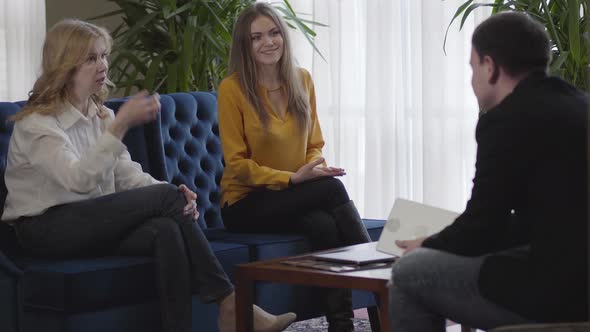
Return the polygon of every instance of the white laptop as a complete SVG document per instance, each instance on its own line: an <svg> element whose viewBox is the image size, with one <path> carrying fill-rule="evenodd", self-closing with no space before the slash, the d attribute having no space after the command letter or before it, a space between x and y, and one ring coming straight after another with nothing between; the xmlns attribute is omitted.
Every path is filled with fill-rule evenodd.
<svg viewBox="0 0 590 332"><path fill-rule="evenodd" d="M347 247L327 252L309 255L310 257L317 260L343 264L360 266L381 263L386 263L394 261L396 257L386 253L378 252L376 249L376 242L372 242L358 245L353 248Z"/></svg>
<svg viewBox="0 0 590 332"><path fill-rule="evenodd" d="M459 215L459 213L416 202L398 198L395 202L379 239L376 250L400 257L403 253L404 249L400 248L395 244L395 240L410 240L435 234L454 221Z"/></svg>
<svg viewBox="0 0 590 332"><path fill-rule="evenodd" d="M408 240L431 235L436 233L454 221L459 214L451 211L408 200L398 198L395 202L380 237L378 243L369 243L356 247L353 249L345 248L323 253L310 255L311 257L319 260L347 264L360 265L380 263L393 261L397 257L401 257L404 251L395 244L395 240Z"/></svg>

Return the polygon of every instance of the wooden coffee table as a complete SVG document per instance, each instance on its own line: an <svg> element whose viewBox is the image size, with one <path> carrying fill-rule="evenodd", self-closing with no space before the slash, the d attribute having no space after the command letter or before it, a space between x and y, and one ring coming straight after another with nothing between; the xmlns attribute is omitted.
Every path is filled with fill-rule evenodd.
<svg viewBox="0 0 590 332"><path fill-rule="evenodd" d="M378 313L374 310L368 310L371 317L371 324L373 331L390 331L388 289L387 284L391 276L391 266L383 268L346 272L334 272L288 265L282 262L310 255L306 254L300 256L288 257L237 265L236 270L236 324L238 332L252 332L252 316L253 290L255 282L261 281L320 287L356 289L370 291L375 294L378 307ZM368 246L375 246L375 243L366 243L346 248L362 249ZM377 325L375 320L379 321Z"/></svg>

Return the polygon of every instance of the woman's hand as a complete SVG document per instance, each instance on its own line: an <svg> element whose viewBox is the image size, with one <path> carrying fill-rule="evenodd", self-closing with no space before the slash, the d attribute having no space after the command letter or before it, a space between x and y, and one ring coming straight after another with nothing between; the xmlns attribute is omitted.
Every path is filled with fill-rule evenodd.
<svg viewBox="0 0 590 332"><path fill-rule="evenodd" d="M422 237L412 240L396 240L395 243L400 248L404 249L404 253L403 254L405 255L417 248L422 246L422 244L426 238L427 237Z"/></svg>
<svg viewBox="0 0 590 332"><path fill-rule="evenodd" d="M111 133L120 139L122 139L128 129L133 127L156 119L161 107L159 100L159 95L155 94L156 95L149 96L145 90L138 93L123 104L119 109L114 120L111 124L108 129Z"/></svg>
<svg viewBox="0 0 590 332"><path fill-rule="evenodd" d="M185 215L192 215L195 221L196 220L197 220L199 216L199 212L197 210L197 206L196 202L197 194L190 190L186 185L182 184L178 186L179 190L184 194L187 204L184 208L183 213Z"/></svg>
<svg viewBox="0 0 590 332"><path fill-rule="evenodd" d="M346 174L344 170L345 169L333 167L319 166L326 160L323 158L319 158L303 166L294 173L291 177L291 183L296 184L300 183L320 177L333 176L342 176Z"/></svg>

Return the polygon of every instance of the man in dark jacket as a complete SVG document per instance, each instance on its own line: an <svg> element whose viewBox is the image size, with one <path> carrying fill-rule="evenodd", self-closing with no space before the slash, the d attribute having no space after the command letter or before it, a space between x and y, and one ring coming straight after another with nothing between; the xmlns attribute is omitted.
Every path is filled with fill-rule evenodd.
<svg viewBox="0 0 590 332"><path fill-rule="evenodd" d="M444 331L445 318L482 329L488 329L503 325L533 322L583 321L588 319L587 228L588 220L587 155L587 119L588 97L564 81L545 75L550 56L548 37L543 27L525 14L512 12L494 15L478 26L473 34L471 60L473 89L479 103L481 115L476 130L478 146L475 179L471 197L464 212L449 226L437 234L426 238L396 242L406 253L394 266L390 293L392 329L397 332L415 331L419 332Z"/></svg>

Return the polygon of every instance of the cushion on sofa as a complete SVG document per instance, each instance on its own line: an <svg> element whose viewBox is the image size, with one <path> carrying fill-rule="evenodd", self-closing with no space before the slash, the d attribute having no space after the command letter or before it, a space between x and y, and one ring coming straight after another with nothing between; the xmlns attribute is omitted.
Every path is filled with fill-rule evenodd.
<svg viewBox="0 0 590 332"><path fill-rule="evenodd" d="M237 233L217 228L211 228L204 231L205 235L210 241L214 241L234 243L246 245L250 248L251 261L262 260L302 254L310 251L311 247L308 241L303 235L293 234L253 233ZM367 229L372 240L377 241L384 225L385 220L379 220L367 219L363 221Z"/></svg>
<svg viewBox="0 0 590 332"><path fill-rule="evenodd" d="M151 258L145 257L110 257L58 260L54 261L45 259L25 258L15 259L25 272L23 284L25 306L29 307L71 312L79 312L93 310L100 310L109 306L139 303L157 298L157 292L153 262ZM249 253L246 246L228 243L210 242L211 247L226 273L233 279L234 265L248 262Z"/></svg>
<svg viewBox="0 0 590 332"><path fill-rule="evenodd" d="M8 326L2 325L2 332L20 331L67 332L131 332L162 332L161 312L158 302L152 301L144 303L115 306L96 311L70 313L61 311L45 310L30 307L26 308L26 318L23 322L22 330L12 329ZM201 303L198 297L192 296L192 332L210 332L217 331L218 305Z"/></svg>
<svg viewBox="0 0 590 332"><path fill-rule="evenodd" d="M210 241L226 242L231 243L236 243L248 246L250 254L250 261L256 261L301 254L310 251L310 247L308 242L302 235L292 234L274 234L270 233L266 234L256 233L235 233L220 229L208 229L203 232Z"/></svg>

